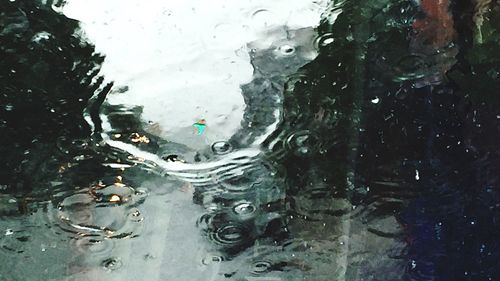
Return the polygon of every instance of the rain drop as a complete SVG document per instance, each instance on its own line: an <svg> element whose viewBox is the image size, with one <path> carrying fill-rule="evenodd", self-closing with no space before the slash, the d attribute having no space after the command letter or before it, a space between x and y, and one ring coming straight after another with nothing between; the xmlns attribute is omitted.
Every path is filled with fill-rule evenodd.
<svg viewBox="0 0 500 281"><path fill-rule="evenodd" d="M242 226L237 224L228 224L217 229L215 232L211 234L211 239L216 242L225 245L234 245L239 244L245 241L248 236L249 230Z"/></svg>
<svg viewBox="0 0 500 281"><path fill-rule="evenodd" d="M275 24L276 19L273 13L270 11L266 9L261 9L254 11L251 17L257 26L258 27L267 27L271 26Z"/></svg>
<svg viewBox="0 0 500 281"><path fill-rule="evenodd" d="M162 159L168 162L183 162L179 157L178 155L169 155L167 156L163 156Z"/></svg>
<svg viewBox="0 0 500 281"><path fill-rule="evenodd" d="M215 263L219 263L223 261L224 260L222 256L212 255L210 255L202 259L202 264L207 265L213 264Z"/></svg>
<svg viewBox="0 0 500 281"><path fill-rule="evenodd" d="M327 34L324 34L315 39L314 43L314 47L317 49L319 49L323 47L325 47L331 44L335 41L333 37L333 34L329 33L325 33Z"/></svg>
<svg viewBox="0 0 500 281"><path fill-rule="evenodd" d="M318 146L319 142L318 137L307 130L299 131L294 133L289 136L286 142L287 148L293 151L296 156L309 156L313 154Z"/></svg>
<svg viewBox="0 0 500 281"><path fill-rule="evenodd" d="M295 47L291 45L286 44L279 47L278 50L281 55L288 56L294 54L295 50Z"/></svg>
<svg viewBox="0 0 500 281"><path fill-rule="evenodd" d="M225 141L221 141L213 143L211 148L214 154L216 154L221 155L226 154L232 151L232 145Z"/></svg>
<svg viewBox="0 0 500 281"><path fill-rule="evenodd" d="M240 202L235 205L233 209L236 214L241 215L248 215L254 213L256 209L254 205L252 203L248 202Z"/></svg>
<svg viewBox="0 0 500 281"><path fill-rule="evenodd" d="M257 261L259 262L255 262L252 267L252 272L258 274L260 274L269 271L269 270L272 266L273 265L269 262L265 261Z"/></svg>
<svg viewBox="0 0 500 281"><path fill-rule="evenodd" d="M111 258L104 260L102 263L102 265L105 269L109 271L113 271L121 267L122 263L121 262L118 258Z"/></svg>
<svg viewBox="0 0 500 281"><path fill-rule="evenodd" d="M44 31L36 33L32 38L32 41L36 43L41 43L42 41L49 40L51 36L51 34L45 31Z"/></svg>

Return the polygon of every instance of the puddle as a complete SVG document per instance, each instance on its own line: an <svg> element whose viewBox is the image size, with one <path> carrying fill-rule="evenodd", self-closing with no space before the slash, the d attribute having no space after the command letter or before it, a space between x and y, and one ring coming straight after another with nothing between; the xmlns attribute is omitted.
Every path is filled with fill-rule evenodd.
<svg viewBox="0 0 500 281"><path fill-rule="evenodd" d="M495 280L497 275L498 186L499 148L496 140L500 133L497 91L499 66L497 28L500 11L497 3L485 1L472 5L450 1L297 1L147 1L15 1L0 3L0 81L2 85L0 115L2 163L0 167L0 276L8 280L347 280ZM475 11L466 19L463 11Z"/></svg>

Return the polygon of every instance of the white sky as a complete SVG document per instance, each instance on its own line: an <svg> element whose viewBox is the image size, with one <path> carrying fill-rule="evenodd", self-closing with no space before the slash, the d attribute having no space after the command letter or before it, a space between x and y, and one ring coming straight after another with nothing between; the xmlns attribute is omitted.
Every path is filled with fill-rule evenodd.
<svg viewBox="0 0 500 281"><path fill-rule="evenodd" d="M69 0L63 11L67 16L81 21L87 36L96 46L97 51L107 56L102 70L107 79L115 81L115 85L129 87L129 92L110 96L107 101L113 104L144 105L144 121L152 121L160 125L162 136L168 139L187 131L200 117L207 120L207 142L227 139L239 128L244 108L240 85L251 80L253 70L245 47L247 43L259 39L259 34L273 26L286 25L292 28L315 26L319 23L321 14L325 9L327 1L292 0L98 0Z"/></svg>

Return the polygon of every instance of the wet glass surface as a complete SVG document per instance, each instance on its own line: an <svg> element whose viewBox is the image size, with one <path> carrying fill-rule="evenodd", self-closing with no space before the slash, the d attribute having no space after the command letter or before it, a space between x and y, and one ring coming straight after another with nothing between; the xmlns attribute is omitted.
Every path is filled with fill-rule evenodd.
<svg viewBox="0 0 500 281"><path fill-rule="evenodd" d="M334 280L500 280L500 192L500 97L500 34L500 7L496 1L432 0L321 1L299 0L252 1L20 0L1 0L0 11L0 280L203 280L329 281Z"/></svg>

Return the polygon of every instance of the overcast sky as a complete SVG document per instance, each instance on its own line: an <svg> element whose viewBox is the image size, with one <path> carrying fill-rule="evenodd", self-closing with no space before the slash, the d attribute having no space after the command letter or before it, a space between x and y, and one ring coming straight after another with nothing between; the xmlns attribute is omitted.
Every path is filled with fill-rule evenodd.
<svg viewBox="0 0 500 281"><path fill-rule="evenodd" d="M326 1L294 0L150 0L146 1L132 0L69 0L63 11L67 16L81 21L86 35L96 46L97 51L106 55L103 71L107 79L115 81L116 85L128 85L128 93L108 97L108 103L144 105L143 120L157 123L161 129L163 137L170 138L180 134L200 118L207 119L207 141L229 138L239 127L244 108L240 85L251 80L252 70L245 47L248 42L267 39L258 35L273 27L284 25L294 28L315 26L319 24L321 14L325 9Z"/></svg>

